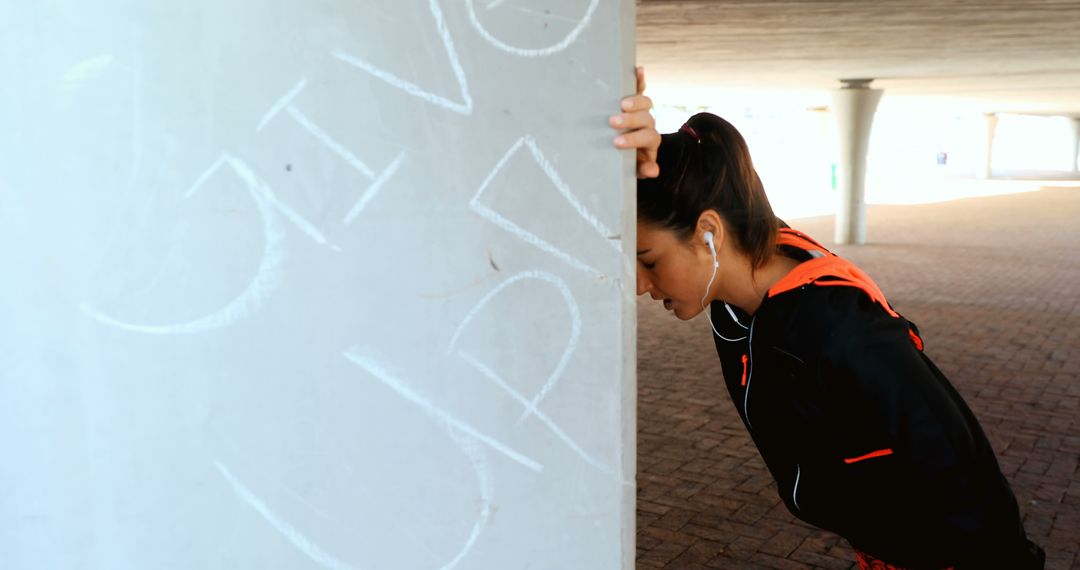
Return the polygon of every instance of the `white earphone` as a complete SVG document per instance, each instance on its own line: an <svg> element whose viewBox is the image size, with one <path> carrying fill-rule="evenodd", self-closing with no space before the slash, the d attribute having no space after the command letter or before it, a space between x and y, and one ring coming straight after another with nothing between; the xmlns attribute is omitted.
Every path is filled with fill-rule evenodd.
<svg viewBox="0 0 1080 570"><path fill-rule="evenodd" d="M717 253L716 253L714 241L714 236L712 232L708 231L704 233L704 238L713 257L714 261L714 269L718 267Z"/></svg>

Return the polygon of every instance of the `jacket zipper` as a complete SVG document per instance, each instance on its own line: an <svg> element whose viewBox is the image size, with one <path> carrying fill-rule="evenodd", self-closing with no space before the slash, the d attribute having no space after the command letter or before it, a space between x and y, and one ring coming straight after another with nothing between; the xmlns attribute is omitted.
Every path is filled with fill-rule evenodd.
<svg viewBox="0 0 1080 570"><path fill-rule="evenodd" d="M747 353L742 356L741 361L743 365L743 371L741 380L741 384L745 389L743 410L747 425L749 429L753 429L749 419L748 409L749 385L752 375L752 342L754 325L756 321L756 317L751 320L749 329ZM796 475L792 490L792 501L796 509L802 511L798 503L798 489L801 477L801 464L796 464Z"/></svg>
<svg viewBox="0 0 1080 570"><path fill-rule="evenodd" d="M749 329L747 353L744 357L744 376L743 380L744 392L744 403L743 407L744 417L749 429L753 429L749 418L748 409L748 401L750 385L752 378L753 355L752 354L752 343L755 321L756 323L756 316L752 318Z"/></svg>
<svg viewBox="0 0 1080 570"><path fill-rule="evenodd" d="M797 497L799 483L801 475L801 466L797 463L797 471L795 480L792 491L792 500L794 505L797 509L801 511L801 509L798 504Z"/></svg>

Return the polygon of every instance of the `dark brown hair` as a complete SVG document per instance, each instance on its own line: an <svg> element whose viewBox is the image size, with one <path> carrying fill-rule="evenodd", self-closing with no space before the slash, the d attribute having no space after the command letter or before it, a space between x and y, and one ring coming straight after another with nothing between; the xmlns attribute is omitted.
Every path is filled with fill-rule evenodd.
<svg viewBox="0 0 1080 570"><path fill-rule="evenodd" d="M744 139L730 123L711 113L699 113L690 118L683 129L678 132L663 135L658 153L659 177L654 179L639 179L637 187L638 220L656 227L672 230L682 240L691 239L701 213L712 208L724 218L739 250L748 256L754 269L759 268L769 260L774 251L779 225L766 196L761 181L754 168Z"/></svg>

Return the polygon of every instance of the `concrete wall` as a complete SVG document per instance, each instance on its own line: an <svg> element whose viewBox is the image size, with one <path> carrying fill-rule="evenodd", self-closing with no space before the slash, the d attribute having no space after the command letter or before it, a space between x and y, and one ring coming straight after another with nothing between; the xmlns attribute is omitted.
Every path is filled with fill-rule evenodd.
<svg viewBox="0 0 1080 570"><path fill-rule="evenodd" d="M0 291L0 443L0 568L214 568L631 568L633 563L634 437L633 156L611 150L606 118L633 87L633 4L629 0L513 2L422 0L403 2L127 2L26 2L0 25L0 147L0 257L5 265Z"/></svg>

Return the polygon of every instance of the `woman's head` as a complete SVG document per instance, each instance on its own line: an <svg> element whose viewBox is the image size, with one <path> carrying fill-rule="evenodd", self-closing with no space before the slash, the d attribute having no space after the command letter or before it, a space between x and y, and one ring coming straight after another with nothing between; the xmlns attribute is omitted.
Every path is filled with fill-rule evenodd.
<svg viewBox="0 0 1080 570"><path fill-rule="evenodd" d="M765 265L773 255L779 223L772 211L752 162L744 139L730 123L710 113L700 113L690 118L679 132L663 135L658 154L659 178L639 180L637 190L639 271L638 294L651 293L654 298L672 299L671 307L680 318L690 318L701 311L699 300L687 306L691 292L700 300L713 267L713 256L704 237L706 232L713 232L716 252L738 255L750 272Z"/></svg>

